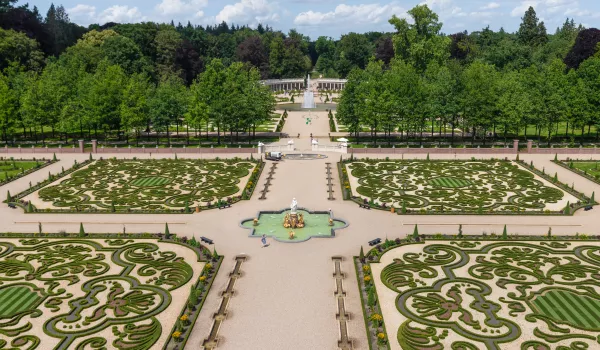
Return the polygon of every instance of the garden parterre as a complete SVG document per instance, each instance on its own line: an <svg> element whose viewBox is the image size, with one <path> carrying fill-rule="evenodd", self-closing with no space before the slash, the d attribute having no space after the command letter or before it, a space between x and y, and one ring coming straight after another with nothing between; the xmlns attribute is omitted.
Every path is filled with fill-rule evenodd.
<svg viewBox="0 0 600 350"><path fill-rule="evenodd" d="M148 211L170 209L187 211L196 206L204 206L220 200L247 198L255 185L255 181L248 181L258 177L258 166L256 161L228 160L174 159L147 160L127 159L121 160L99 160L84 168L75 172L65 179L57 181L25 197L26 201L31 200L37 210L70 209L79 211L94 210L124 211L139 210Z"/></svg>
<svg viewBox="0 0 600 350"><path fill-rule="evenodd" d="M215 274L205 269L210 265L202 261L198 252L182 244L166 242L155 239L108 239L36 238L3 238L0 244L0 317L4 320L0 324L0 331L3 335L0 344L21 349L77 349L105 347L119 349L159 349L173 338L172 329L182 329L190 324L180 324L182 311L187 309L195 288L206 288L197 284L206 273Z"/></svg>
<svg viewBox="0 0 600 350"><path fill-rule="evenodd" d="M436 241L413 243L394 248L377 257L366 271L365 276L369 276L367 288L373 283L377 292L377 301L388 333L390 349L552 349L587 349L597 348L600 331L600 291L598 287L600 272L600 243L573 241Z"/></svg>
<svg viewBox="0 0 600 350"><path fill-rule="evenodd" d="M352 191L352 196L366 198L373 204L405 209L409 212L446 212L469 213L504 212L545 212L554 213L561 212L569 203L573 204L579 201L577 197L565 192L543 179L509 161L498 160L446 161L402 160L396 161L357 160L344 162L343 169L346 189Z"/></svg>

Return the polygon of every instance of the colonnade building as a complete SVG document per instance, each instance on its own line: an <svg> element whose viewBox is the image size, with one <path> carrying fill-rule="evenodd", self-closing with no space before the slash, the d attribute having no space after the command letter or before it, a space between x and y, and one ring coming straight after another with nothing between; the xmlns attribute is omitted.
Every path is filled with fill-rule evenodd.
<svg viewBox="0 0 600 350"><path fill-rule="evenodd" d="M305 90L306 88L304 79L300 78L301 79L277 79L263 80L262 83L270 87L272 91L280 91L301 90ZM346 79L333 79L323 78L321 79L317 79L311 80L311 85L319 90L343 90L347 81Z"/></svg>

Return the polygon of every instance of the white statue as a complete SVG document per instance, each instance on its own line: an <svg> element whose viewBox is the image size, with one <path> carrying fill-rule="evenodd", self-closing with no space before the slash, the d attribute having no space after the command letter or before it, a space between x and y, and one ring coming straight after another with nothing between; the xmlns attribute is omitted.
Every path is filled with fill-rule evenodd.
<svg viewBox="0 0 600 350"><path fill-rule="evenodd" d="M296 212L298 208L298 204L296 200L296 198L293 198L292 202L290 208L291 206L291 214L296 214Z"/></svg>

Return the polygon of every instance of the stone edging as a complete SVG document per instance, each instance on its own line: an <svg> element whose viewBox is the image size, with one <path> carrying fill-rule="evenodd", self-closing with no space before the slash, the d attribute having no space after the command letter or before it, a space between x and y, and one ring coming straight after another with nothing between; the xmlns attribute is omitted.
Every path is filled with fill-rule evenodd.
<svg viewBox="0 0 600 350"><path fill-rule="evenodd" d="M348 322L350 319L350 314L346 312L346 308L345 301L346 293L343 288L343 279L345 279L345 275L341 270L341 264L344 258L340 256L334 256L332 259L334 263L334 273L333 277L335 278L336 286L336 290L334 293L337 303L337 311L336 318L339 323L340 340L338 342L338 348L341 350L353 350L353 343L349 336L348 327Z"/></svg>
<svg viewBox="0 0 600 350"><path fill-rule="evenodd" d="M238 278L242 277L241 268L242 263L246 261L248 257L244 255L239 255L235 257L236 263L233 270L230 274L230 278L226 288L221 294L222 298L221 302L217 311L213 316L214 321L208 337L203 341L202 345L205 350L212 350L217 348L219 340L218 335L223 322L227 317L227 311L230 301L234 294L234 287Z"/></svg>

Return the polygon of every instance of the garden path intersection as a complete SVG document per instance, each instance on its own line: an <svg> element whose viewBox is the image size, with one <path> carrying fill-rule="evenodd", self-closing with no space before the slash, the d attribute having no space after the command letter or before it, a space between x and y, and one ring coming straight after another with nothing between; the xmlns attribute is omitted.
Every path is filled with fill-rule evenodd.
<svg viewBox="0 0 600 350"><path fill-rule="evenodd" d="M501 234L505 224L510 233L545 235L552 226L554 235L574 235L578 233L600 235L598 210L586 211L578 210L572 216L560 215L535 216L531 215L396 215L384 210L363 210L353 202L343 200L337 166L332 166L335 200L329 200L326 171L328 162L335 164L339 159L339 154L329 153L327 159L284 161L277 166L266 200L259 200L258 190L264 187L268 171L263 172L250 199L235 203L226 210L207 210L192 214L58 213L26 213L21 209L11 209L4 204L0 206L1 232L38 233L38 223L42 224L43 232L78 232L81 222L92 238L94 233L122 233L124 226L127 232L164 232L165 223L169 223L171 232L199 240L202 235L213 240L218 251L224 259L189 338L187 348L199 349L210 332L221 298L221 292L226 290L238 255L247 256L228 307L227 316L219 331L218 349L299 349L338 349L340 327L335 315L338 309L334 294L336 287L332 272L332 257L343 257L340 270L344 272L345 312L351 316L347 323L349 336L355 349L369 349L360 297L355 287L358 283L352 257L358 255L361 246L368 250L367 242L374 238L403 238L412 233L415 224L419 224L419 234L456 233L460 224L465 235L487 233ZM262 249L260 240L248 236L248 230L239 226L240 221L255 217L260 210L278 210L288 208L291 198L297 198L300 206L309 210L324 211L331 210L336 217L346 221L349 226L336 232L335 239L312 239L296 245L271 240L269 249ZM600 185L552 162L554 155L522 155L521 160L559 178L561 182L575 185L576 190L589 197L594 193L600 195ZM0 187L0 193L16 194L29 189L29 184L46 180L49 172L54 175L70 167L76 159L81 164L90 156L61 154L57 162ZM398 326L388 310L386 315L387 331L394 347ZM297 148L309 148L308 135L302 135L302 139L296 140ZM456 155L431 155L432 160L454 160ZM425 159L425 155L404 155L405 159ZM198 159L201 155L180 155L179 159ZM456 159L469 161L472 155L459 155ZM193 268L194 279L202 266ZM460 182L450 180L453 186L463 186ZM139 159L151 158L147 155L135 155ZM287 145L287 139L281 139L280 144ZM473 155L480 159L492 156ZM158 155L165 159L173 155ZM164 329L171 329L171 325L165 325ZM387 155L377 155L381 160ZM152 348L162 348L162 343ZM384 293L378 285L378 293ZM400 159L401 155L389 159ZM245 159L247 155L236 156ZM439 180L443 184L449 180Z"/></svg>

